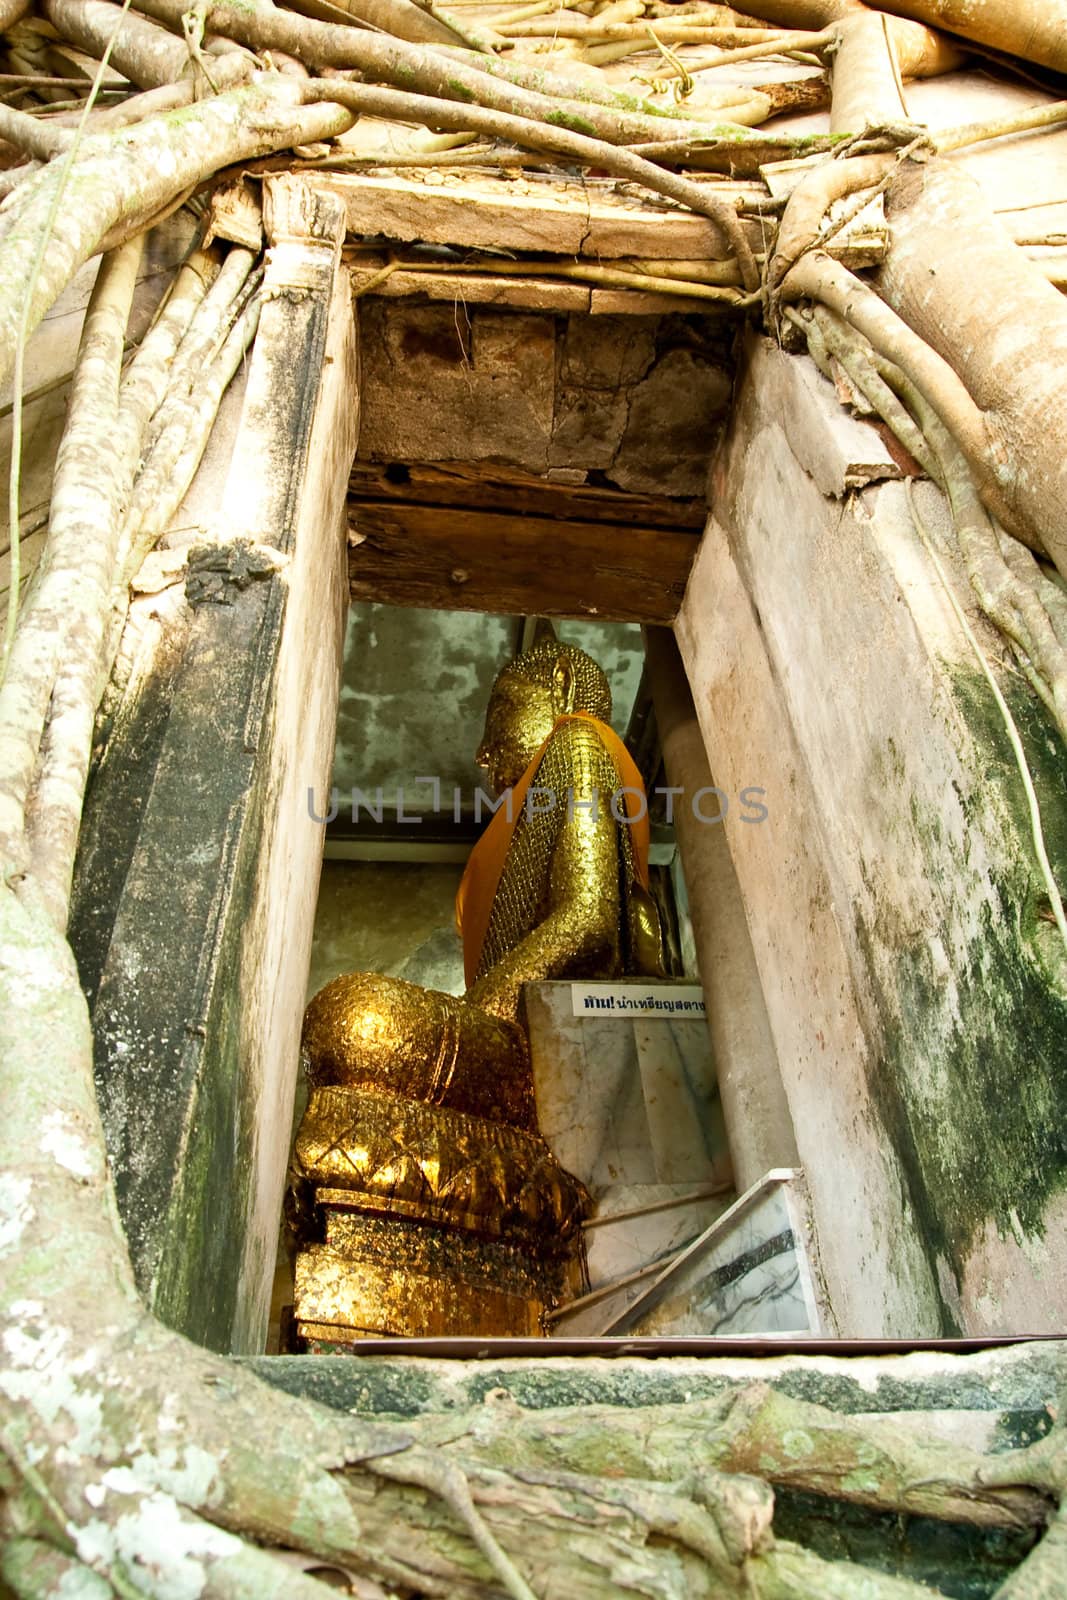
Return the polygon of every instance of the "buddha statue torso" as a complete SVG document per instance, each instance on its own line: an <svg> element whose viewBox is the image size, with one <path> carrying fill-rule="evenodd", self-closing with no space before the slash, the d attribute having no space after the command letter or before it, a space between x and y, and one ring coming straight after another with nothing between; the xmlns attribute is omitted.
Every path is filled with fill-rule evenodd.
<svg viewBox="0 0 1067 1600"><path fill-rule="evenodd" d="M611 692L592 658L549 635L502 670L494 686L478 758L502 803L471 857L457 902L469 989L459 998L375 974L355 973L336 979L315 996L306 1012L303 1042L311 1093L297 1139L286 1207L296 1247L296 1328L313 1349L376 1334L536 1334L545 1308L581 1282L580 1223L588 1202L581 1184L564 1172L538 1135L527 1038L520 1018L522 984L545 979L662 971L658 919L647 889L647 820L641 777L609 724Z"/></svg>

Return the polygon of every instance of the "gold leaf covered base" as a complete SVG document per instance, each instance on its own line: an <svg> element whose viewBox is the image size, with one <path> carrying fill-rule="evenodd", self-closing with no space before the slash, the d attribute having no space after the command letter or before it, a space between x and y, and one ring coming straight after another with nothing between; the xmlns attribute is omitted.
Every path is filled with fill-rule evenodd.
<svg viewBox="0 0 1067 1600"><path fill-rule="evenodd" d="M584 1281L579 1223L588 1201L583 1187L561 1168L540 1136L461 1112L350 1086L313 1089L297 1140L290 1192L301 1249L297 1255L294 1312L297 1336L317 1348L373 1336L440 1337L463 1335L528 1338L543 1333L543 1313L567 1292L580 1292Z"/></svg>
<svg viewBox="0 0 1067 1600"><path fill-rule="evenodd" d="M540 1238L553 1247L573 1235L590 1202L583 1186L562 1168L540 1136L461 1112L364 1089L333 1086L313 1090L298 1134L294 1154L294 1178L321 1188L344 1190L394 1209L394 1202L403 1202L408 1215L480 1230L491 1236Z"/></svg>
<svg viewBox="0 0 1067 1600"><path fill-rule="evenodd" d="M466 1333L500 1337L541 1335L545 1306L556 1299L551 1271L523 1250L456 1231L414 1223L403 1218L329 1214L327 1243L310 1246L298 1255L294 1315L301 1338L340 1343L373 1336L440 1337Z"/></svg>

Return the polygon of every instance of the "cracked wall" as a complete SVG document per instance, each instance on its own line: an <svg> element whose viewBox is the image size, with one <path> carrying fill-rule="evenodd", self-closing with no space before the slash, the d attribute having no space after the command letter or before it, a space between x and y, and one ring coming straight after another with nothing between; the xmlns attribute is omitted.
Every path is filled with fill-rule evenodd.
<svg viewBox="0 0 1067 1600"><path fill-rule="evenodd" d="M716 316L563 316L369 298L360 302L363 407L359 459L379 462L500 461L558 482L607 484L634 493L693 498L704 491L709 455L720 433L729 405L733 366L733 329Z"/></svg>

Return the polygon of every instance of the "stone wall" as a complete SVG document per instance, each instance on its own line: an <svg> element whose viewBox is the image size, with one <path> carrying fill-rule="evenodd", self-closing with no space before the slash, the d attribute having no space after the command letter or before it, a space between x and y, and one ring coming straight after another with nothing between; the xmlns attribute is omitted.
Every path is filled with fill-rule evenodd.
<svg viewBox="0 0 1067 1600"><path fill-rule="evenodd" d="M1067 971L1033 853L1019 775L987 684L912 524L899 471L873 427L849 419L809 362L752 339L728 437L714 465L712 515L676 626L716 782L731 793L747 783L765 787L769 818L757 827L731 812L725 823L747 913L800 1152L809 1182L828 1290L843 1336L1056 1331L1067 1316ZM1038 789L1053 868L1067 869L1064 746L973 606L940 494L926 482L916 492L923 517L1019 722Z"/></svg>
<svg viewBox="0 0 1067 1600"><path fill-rule="evenodd" d="M566 482L585 482L588 474L628 492L691 497L703 493L710 451L721 430L730 400L733 329L720 318L695 315L637 316L566 316L370 298L359 302L362 361L362 419L358 458L370 461L498 461Z"/></svg>

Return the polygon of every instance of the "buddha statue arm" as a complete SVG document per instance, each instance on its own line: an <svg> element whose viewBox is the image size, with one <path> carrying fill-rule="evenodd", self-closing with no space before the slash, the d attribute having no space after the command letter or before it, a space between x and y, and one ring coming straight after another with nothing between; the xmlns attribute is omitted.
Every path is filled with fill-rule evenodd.
<svg viewBox="0 0 1067 1600"><path fill-rule="evenodd" d="M516 1018L522 984L581 971L607 975L619 966L620 897L617 831L603 791L595 810L590 809L594 786L578 780L574 788L574 803L561 825L550 863L545 917L467 991L466 1000L501 1017Z"/></svg>

